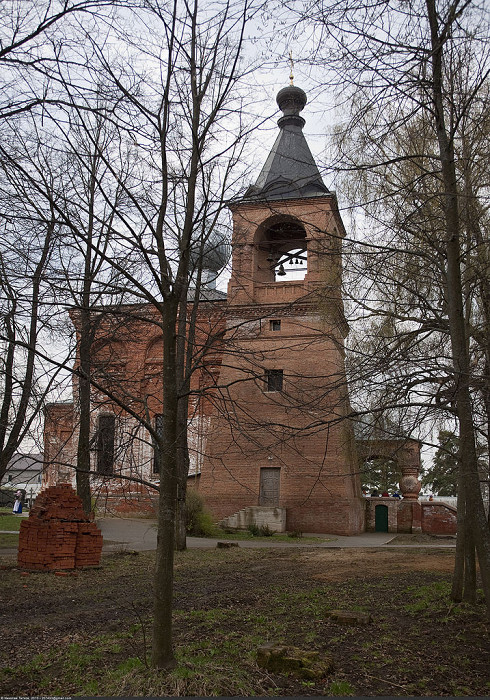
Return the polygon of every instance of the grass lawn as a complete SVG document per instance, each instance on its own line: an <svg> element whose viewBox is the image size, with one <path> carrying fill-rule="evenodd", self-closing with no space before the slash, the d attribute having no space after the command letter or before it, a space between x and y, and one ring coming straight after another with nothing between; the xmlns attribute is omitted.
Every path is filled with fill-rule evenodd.
<svg viewBox="0 0 490 700"><path fill-rule="evenodd" d="M18 532L23 518L17 515L13 515L11 507L0 508L0 531L14 531ZM0 549L12 549L18 547L19 538L18 534L0 534Z"/></svg>
<svg viewBox="0 0 490 700"><path fill-rule="evenodd" d="M6 549L17 548L19 541L19 534L4 534L0 533L0 549Z"/></svg>
<svg viewBox="0 0 490 700"><path fill-rule="evenodd" d="M176 553L174 599L174 641L177 667L169 673L156 672L147 665L150 657L154 552L104 555L101 568L61 576L33 573L26 575L16 568L14 558L1 557L0 596L3 605L0 629L0 689L4 695L159 696L486 696L490 693L487 631L481 593L476 607L450 604L449 593L455 551L418 549L236 549L190 550ZM257 647L274 640L333 657L334 672L313 681L286 674L266 671L257 665ZM337 609L369 612L372 618L370 625L347 626L336 623L327 613Z"/></svg>
<svg viewBox="0 0 490 700"><path fill-rule="evenodd" d="M19 531L21 523L23 519L20 515L13 515L11 509L7 510L3 509L0 512L0 531Z"/></svg>

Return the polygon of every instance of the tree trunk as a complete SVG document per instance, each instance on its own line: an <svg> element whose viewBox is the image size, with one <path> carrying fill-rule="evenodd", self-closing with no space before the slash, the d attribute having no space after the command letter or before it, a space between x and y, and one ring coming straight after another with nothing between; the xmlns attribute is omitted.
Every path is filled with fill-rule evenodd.
<svg viewBox="0 0 490 700"><path fill-rule="evenodd" d="M473 535L471 530L467 528L465 540L465 555L464 578L463 600L468 603L472 604L476 604L476 571L475 548Z"/></svg>
<svg viewBox="0 0 490 700"><path fill-rule="evenodd" d="M455 602L460 602L463 600L464 578L465 556L465 534L467 526L466 521L466 513L464 493L464 483L460 466L459 469L458 492L457 517L457 533L455 559L453 572L451 598Z"/></svg>
<svg viewBox="0 0 490 700"><path fill-rule="evenodd" d="M177 411L178 432L177 455L177 473L178 477L177 494L177 510L175 526L175 547L179 553L187 549L187 511L185 501L187 490L187 477L189 473L189 452L187 424L189 408L189 402L188 393L190 384L187 372L185 346L182 342L182 328L179 335L177 354L179 369L183 370L179 391L179 403ZM187 308L184 303L181 307L181 316L184 312L182 307ZM182 321L179 317L179 327ZM188 344L192 343L190 338Z"/></svg>
<svg viewBox="0 0 490 700"><path fill-rule="evenodd" d="M460 474L458 486L457 531L457 537L456 552L451 595L452 600L456 602L460 602L464 601L471 604L476 603L476 572L475 545L472 531L468 524L465 490L465 484L464 475Z"/></svg>
<svg viewBox="0 0 490 700"><path fill-rule="evenodd" d="M158 669L170 669L176 665L173 651L172 628L173 578L175 525L177 490L177 459L176 455L177 437L177 415L178 405L176 363L176 327L178 303L171 297L164 300L162 317L164 333L163 364L163 385L165 389L165 398L163 408L163 425L162 450L159 450L160 468L160 485L158 519L156 558L154 582L154 611L152 649L152 666Z"/></svg>
<svg viewBox="0 0 490 700"><path fill-rule="evenodd" d="M188 412L188 398L186 392L184 396L180 395L177 414L178 426L177 461L177 476L178 480L177 489L177 503L175 537L175 547L177 551L184 551L186 548L187 525L186 512L186 498L187 480L189 468L188 432L187 428Z"/></svg>
<svg viewBox="0 0 490 700"><path fill-rule="evenodd" d="M77 450L76 479L77 494L82 500L84 512L88 514L91 512L90 465L90 417L91 387L90 382L91 362L90 358L91 348L91 339L90 316L87 308L81 308L81 315L79 353L80 357L78 379L79 411L79 430Z"/></svg>
<svg viewBox="0 0 490 700"><path fill-rule="evenodd" d="M467 524L476 545L487 606L487 613L490 618L490 534L486 521L478 475L478 463L474 432L470 388L470 363L466 328L464 318L462 283L460 264L461 249L456 171L453 144L447 133L444 114L442 56L446 35L439 37L439 21L434 0L425 0L431 29L433 100L443 182L445 191L444 206L446 233L445 249L447 262L446 293L455 383L455 400L460 429L461 477L464 481L464 489Z"/></svg>
<svg viewBox="0 0 490 700"><path fill-rule="evenodd" d="M175 540L175 547L176 551L182 551L186 550L186 539L187 535L186 522L186 487L182 485L180 479L179 481L177 492L176 515Z"/></svg>
<svg viewBox="0 0 490 700"><path fill-rule="evenodd" d="M178 477L176 523L175 536L175 547L177 551L184 551L186 547L186 491L189 468L188 433L188 418L189 404L188 395L190 384L187 362L188 354L192 353L193 341L192 334L187 331L187 300L184 295L179 306L177 349L177 365L179 372L178 405L177 412L178 433L177 452L177 473ZM185 294L188 289L185 285Z"/></svg>

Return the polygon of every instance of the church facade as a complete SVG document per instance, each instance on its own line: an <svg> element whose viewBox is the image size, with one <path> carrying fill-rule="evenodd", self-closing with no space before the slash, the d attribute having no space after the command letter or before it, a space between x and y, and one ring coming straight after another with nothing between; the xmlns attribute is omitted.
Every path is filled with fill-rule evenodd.
<svg viewBox="0 0 490 700"><path fill-rule="evenodd" d="M233 203L232 266L227 295L212 289L206 290L197 310L195 348L204 358L192 375L188 414L189 446L189 487L198 488L216 521L232 517L249 510L254 518L265 512L279 518L281 530L354 535L366 529L366 500L361 493L358 452L351 419L345 368L345 341L348 331L341 294L343 225L335 196L324 184L303 133L306 94L292 84L279 92L276 99L282 114L277 139L256 182L241 199ZM112 400L94 387L92 401L92 488L99 505L114 510L151 511L159 481L151 437L135 416L141 409L157 431L161 415L163 340L152 309L140 308L126 311L124 322L106 315L94 346L94 373L100 372L100 383L112 383ZM77 385L74 381L74 404L52 404L46 409L44 485L74 481L77 432ZM411 448L407 474L417 480L420 455ZM407 503L417 501L418 492L411 482L406 489ZM398 506L393 503L390 528L395 530ZM133 406L133 411L117 409L118 391L123 405ZM411 529L411 515L405 506L405 528Z"/></svg>

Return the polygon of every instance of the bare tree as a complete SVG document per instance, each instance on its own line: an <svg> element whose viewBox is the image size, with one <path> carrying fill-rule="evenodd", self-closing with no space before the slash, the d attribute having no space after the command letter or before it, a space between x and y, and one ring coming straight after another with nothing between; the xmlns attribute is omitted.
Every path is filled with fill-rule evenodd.
<svg viewBox="0 0 490 700"><path fill-rule="evenodd" d="M367 282L360 296L373 299L369 313L378 315L376 337L392 339L392 356L410 369L414 353L427 362L429 370L403 374L401 365L393 375L386 366L392 385L398 383L405 395L394 400L394 406L406 405L412 412L443 399L445 407L457 415L461 445L461 510L465 512L468 528L460 529L460 541L466 541L466 551L471 559L472 537L476 545L487 602L490 606L490 542L478 477L468 316L462 268L465 257L464 209L465 195L457 174L463 170L457 156L464 122L473 122L489 71L488 11L483 5L429 0L407 6L403 3L355 3L348 6L334 2L314 2L306 14L307 22L314 22L318 49L315 55L320 64L329 66L332 84L342 85L350 106L348 129L365 136L363 141L343 140L356 151L343 150L337 163L338 168L364 173L364 189L358 188L358 197L368 195L373 173L389 182L392 212L400 202L396 226L387 234L384 202L378 200L371 226L384 234L374 245L361 240L365 253L376 261L382 251L385 270L394 262L391 290L397 290L388 310L379 303L385 296L374 297L379 284ZM413 195L409 216L401 209ZM444 368L437 390L437 363ZM465 84L456 78L464 68ZM426 219L425 231L421 226L421 211ZM398 247L407 243L403 253Z"/></svg>
<svg viewBox="0 0 490 700"><path fill-rule="evenodd" d="M34 434L43 405L58 375L58 369L49 363L46 348L57 325L48 272L58 230L54 209L44 210L44 203L32 199L32 188L4 163L0 175L2 185L3 215L1 219L2 234L0 248L0 342L2 346L0 377L2 392L0 411L0 479L4 476L8 463L23 441Z"/></svg>
<svg viewBox="0 0 490 700"><path fill-rule="evenodd" d="M0 83L1 87L0 110L0 120L14 118L45 104L54 104L56 100L51 88L59 79L59 62L76 63L75 54L69 52L73 49L79 21L90 22L98 12L105 10L107 16L111 14L113 6L123 4L100 0L24 0L20 3L13 0L4 0L0 7Z"/></svg>
<svg viewBox="0 0 490 700"><path fill-rule="evenodd" d="M159 405L163 416L163 431L157 430L153 419L155 408L145 395L132 393L128 386L111 391L91 373L90 383L109 397L110 401L145 427L157 449L160 476L153 646L153 665L162 669L174 664L172 645L172 596L174 533L178 482L183 483L186 475L185 445L186 409L181 407L187 400L194 317L188 302L190 290L193 304L199 302L201 282L200 272L206 265L206 250L220 245L223 234L218 232L227 193L236 187L233 170L239 161L244 130L239 109L243 103L237 85L242 72L240 61L245 24L251 11L247 3L223 3L212 12L197 5L183 6L176 2L171 6L149 3L135 17L142 36L134 28L119 35L132 59L121 69L124 59L104 54L105 46L92 42L92 51L99 61L88 69L104 75L105 117L118 126L117 143L132 144L137 164L128 175L121 162L97 138L88 122L83 127L101 167L106 170L107 180L93 179L103 199L113 207L113 217L108 230L110 246L91 237L88 229L77 228L58 204L54 205L61 222L120 278L124 277L133 301L151 307L151 322L160 327L163 352L163 372L160 383ZM155 82L150 74L133 67L143 60L156 68L162 79ZM79 109L94 107L91 94L82 108L79 94L72 96L68 82L65 87ZM80 158L80 165L90 176L91 160ZM122 200L115 201L108 180L121 192ZM124 316L125 308L110 308L111 317ZM44 109L56 121L59 111Z"/></svg>
<svg viewBox="0 0 490 700"><path fill-rule="evenodd" d="M0 6L0 115L3 131L1 145L4 182L0 220L5 228L5 246L2 251L4 315L3 319L6 359L2 373L4 383L2 429L6 455L15 449L31 427L34 416L27 407L31 398L35 404L35 388L34 369L44 354L44 371L48 372L50 353L38 343L52 316L54 305L45 305L46 280L53 278L47 271L53 260L53 249L59 233L60 220L57 209L61 201L54 196L45 196L50 187L54 191L61 171L52 159L41 153L39 140L41 136L45 108L61 104L68 96L60 91L70 72L84 72L77 53L83 34L92 25L103 18L108 21L118 3L94 0L26 0L22 3L6 0ZM23 263L25 279L33 281L30 290L23 289L21 299L18 295L19 286L12 283L12 274L20 277ZM44 393L60 369L66 369L67 357L58 357L52 367L54 375L45 377ZM16 244L19 251L29 250L30 257L22 262L19 258L16 271L12 266L12 255ZM37 237L37 250L27 224L29 219ZM24 379L19 374L19 354L25 355L21 362ZM45 236L42 244L40 231L44 226ZM25 201L24 211L20 213L22 197ZM30 311L25 307L30 293ZM14 393L19 399L14 410ZM26 319L32 311L30 322L26 325ZM11 415L15 409L15 421Z"/></svg>

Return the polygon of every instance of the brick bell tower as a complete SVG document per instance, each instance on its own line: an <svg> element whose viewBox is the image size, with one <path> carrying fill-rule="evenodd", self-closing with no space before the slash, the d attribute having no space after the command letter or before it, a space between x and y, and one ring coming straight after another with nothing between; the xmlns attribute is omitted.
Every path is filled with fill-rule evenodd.
<svg viewBox="0 0 490 700"><path fill-rule="evenodd" d="M341 245L345 232L334 195L324 184L303 133L304 119L299 115L308 100L303 90L291 84L278 92L277 102L284 115L278 120L279 134L256 183L233 205L232 272L228 287L227 329L219 379L212 401L213 407L199 488L216 519L228 517L243 509L282 508L286 515L286 530L353 535L364 530L364 515L352 425L345 417L349 409L345 371L344 340L348 332L341 294Z"/></svg>

